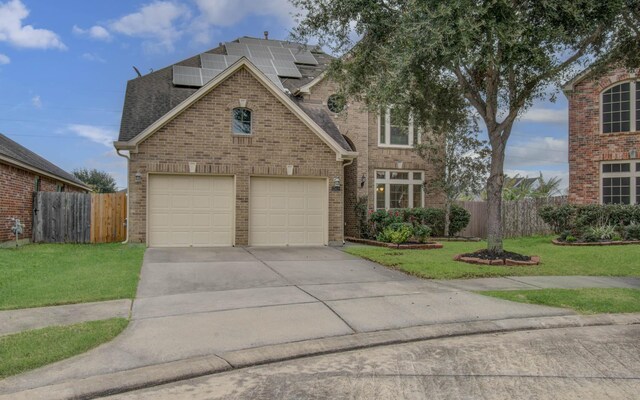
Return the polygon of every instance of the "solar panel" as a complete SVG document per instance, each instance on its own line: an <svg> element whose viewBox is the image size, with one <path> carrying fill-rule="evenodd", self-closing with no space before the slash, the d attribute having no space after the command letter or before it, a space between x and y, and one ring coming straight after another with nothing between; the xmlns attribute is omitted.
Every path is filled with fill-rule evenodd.
<svg viewBox="0 0 640 400"><path fill-rule="evenodd" d="M218 69L223 70L230 66L238 60L242 56L212 54L208 53L204 53L200 55L202 68L214 69Z"/></svg>
<svg viewBox="0 0 640 400"><path fill-rule="evenodd" d="M276 70L276 74L281 77L299 78L303 77L293 61L277 60L277 59L272 61L273 65Z"/></svg>
<svg viewBox="0 0 640 400"><path fill-rule="evenodd" d="M201 72L200 68L173 65L173 81L174 85L187 86L191 86L200 87L203 85Z"/></svg>
<svg viewBox="0 0 640 400"><path fill-rule="evenodd" d="M231 42L227 43L225 43L225 47L228 55L233 55L250 57L251 55L248 49L246 44Z"/></svg>
<svg viewBox="0 0 640 400"><path fill-rule="evenodd" d="M203 85L207 83L218 75L224 70L220 69L213 69L203 68L201 70Z"/></svg>
<svg viewBox="0 0 640 400"><path fill-rule="evenodd" d="M302 49L296 50L292 49L293 56L295 57L295 62L297 63L304 64L317 65L318 63L314 56L312 54L309 50Z"/></svg>
<svg viewBox="0 0 640 400"><path fill-rule="evenodd" d="M277 75L269 74L267 74L268 79L272 81L280 90L285 91L285 89L282 83Z"/></svg>
<svg viewBox="0 0 640 400"><path fill-rule="evenodd" d="M279 60L290 61L294 62L295 58L291 52L291 50L287 48L277 47L270 47L272 46L268 47L268 48L272 55L274 59Z"/></svg>
<svg viewBox="0 0 640 400"><path fill-rule="evenodd" d="M251 45L247 45L247 49L248 48L252 58L272 58L272 55L267 46Z"/></svg>

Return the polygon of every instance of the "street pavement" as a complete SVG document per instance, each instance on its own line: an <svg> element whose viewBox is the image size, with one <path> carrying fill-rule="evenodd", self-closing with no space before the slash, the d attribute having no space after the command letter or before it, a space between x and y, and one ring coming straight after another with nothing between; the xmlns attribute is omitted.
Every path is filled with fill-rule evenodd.
<svg viewBox="0 0 640 400"><path fill-rule="evenodd" d="M610 399L638 399L640 391L640 325L627 325L554 329L471 336L431 340L320 356L237 370L108 397L109 400L160 400L177 399L186 400L239 399L458 399L566 399L587 400Z"/></svg>

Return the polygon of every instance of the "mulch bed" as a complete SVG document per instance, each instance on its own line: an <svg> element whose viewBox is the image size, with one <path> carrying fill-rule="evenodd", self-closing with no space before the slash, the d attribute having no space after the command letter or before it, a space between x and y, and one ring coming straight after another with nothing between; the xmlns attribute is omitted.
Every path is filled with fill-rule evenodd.
<svg viewBox="0 0 640 400"><path fill-rule="evenodd" d="M557 239L553 239L552 242L554 245L563 246L602 246L621 245L625 245L640 244L640 241L636 240L628 241L611 241L589 242L569 242L561 241Z"/></svg>
<svg viewBox="0 0 640 400"><path fill-rule="evenodd" d="M505 251L502 255L498 256L489 252L488 250L482 249L473 253L461 254L454 256L453 260L471 264L501 266L532 266L539 265L541 259L537 256L527 256L516 253Z"/></svg>
<svg viewBox="0 0 640 400"><path fill-rule="evenodd" d="M443 247L443 245L439 243L435 242L419 243L408 243L397 245L393 243L388 243L372 240L350 237L346 237L345 240L350 242L369 245L374 246L391 248L396 249L439 249Z"/></svg>

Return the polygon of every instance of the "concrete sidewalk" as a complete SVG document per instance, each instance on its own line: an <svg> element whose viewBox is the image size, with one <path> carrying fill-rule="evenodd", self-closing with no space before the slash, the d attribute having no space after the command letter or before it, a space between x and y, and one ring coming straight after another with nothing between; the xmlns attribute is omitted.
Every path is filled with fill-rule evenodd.
<svg viewBox="0 0 640 400"><path fill-rule="evenodd" d="M132 301L128 299L57 306L0 311L0 336L51 326L69 325L78 323L119 317L122 318L129 318Z"/></svg>
<svg viewBox="0 0 640 400"><path fill-rule="evenodd" d="M640 278L636 277L614 277L592 276L512 276L510 277L467 279L445 280L436 280L430 281L441 285L462 290L471 291L508 290L531 290L552 288L565 289L588 288L625 288L640 289Z"/></svg>

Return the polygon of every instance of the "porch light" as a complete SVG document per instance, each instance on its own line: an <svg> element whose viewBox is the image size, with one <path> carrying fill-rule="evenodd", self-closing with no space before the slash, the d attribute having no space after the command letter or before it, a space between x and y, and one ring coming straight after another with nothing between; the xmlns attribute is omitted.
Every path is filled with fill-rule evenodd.
<svg viewBox="0 0 640 400"><path fill-rule="evenodd" d="M141 183L142 179L142 175L140 171L138 170L135 175L135 182L137 183Z"/></svg>
<svg viewBox="0 0 640 400"><path fill-rule="evenodd" d="M361 177L360 182L361 188L364 187L364 186L366 182L366 176L364 173Z"/></svg>
<svg viewBox="0 0 640 400"><path fill-rule="evenodd" d="M341 187L340 177L334 177L333 180L333 185L332 187L333 191L340 191Z"/></svg>

